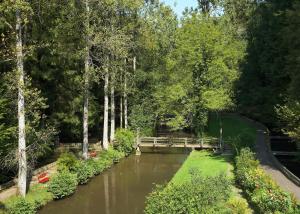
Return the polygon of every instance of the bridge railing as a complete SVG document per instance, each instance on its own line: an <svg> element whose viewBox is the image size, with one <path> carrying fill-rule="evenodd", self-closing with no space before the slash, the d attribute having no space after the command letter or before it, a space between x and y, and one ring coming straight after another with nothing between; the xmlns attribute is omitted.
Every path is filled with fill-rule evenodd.
<svg viewBox="0 0 300 214"><path fill-rule="evenodd" d="M208 137L200 139L198 138L184 138L166 137L141 137L137 139L137 145L144 144L167 144L171 145L174 144L179 145L177 144L192 145L208 145L218 144L219 140L218 138L212 138Z"/></svg>

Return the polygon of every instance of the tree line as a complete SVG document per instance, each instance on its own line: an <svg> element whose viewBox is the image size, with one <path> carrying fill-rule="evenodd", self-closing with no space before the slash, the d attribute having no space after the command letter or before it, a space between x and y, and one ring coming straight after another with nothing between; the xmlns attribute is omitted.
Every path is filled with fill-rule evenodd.
<svg viewBox="0 0 300 214"><path fill-rule="evenodd" d="M73 0L69 1L23 0L8 0L0 2L0 94L0 140L1 174L19 172L19 187L21 194L25 194L27 173L40 161L53 151L54 142L82 142L82 158L87 159L89 138L101 139L102 147L106 150L114 139L115 128L138 130L143 135L153 135L157 126L163 123L174 130L189 129L201 136L205 133L205 129L210 114L214 113L219 116L226 111L242 113L267 124L275 130L279 130L299 139L300 134L299 111L299 51L297 38L299 26L299 2L295 0L282 1L272 0L261 1L255 0L198 0L198 7L186 9L181 17L177 17L171 8L156 0L151 1L135 0Z"/></svg>

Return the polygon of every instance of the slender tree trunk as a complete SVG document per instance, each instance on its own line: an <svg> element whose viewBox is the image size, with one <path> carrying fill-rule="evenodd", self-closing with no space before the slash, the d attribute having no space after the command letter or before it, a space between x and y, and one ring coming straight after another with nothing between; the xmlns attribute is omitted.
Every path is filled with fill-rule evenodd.
<svg viewBox="0 0 300 214"><path fill-rule="evenodd" d="M84 83L84 102L83 121L83 157L84 159L88 159L88 126L89 100L89 62L90 58L89 51L89 12L90 11L89 4L89 0L86 0L85 2L87 17L86 23L85 23L87 31L86 40L86 49L85 64Z"/></svg>
<svg viewBox="0 0 300 214"><path fill-rule="evenodd" d="M133 61L133 70L135 73L136 69L136 56L134 56Z"/></svg>
<svg viewBox="0 0 300 214"><path fill-rule="evenodd" d="M127 81L126 72L125 70L124 79L124 128L127 129L128 127L128 107L127 92Z"/></svg>
<svg viewBox="0 0 300 214"><path fill-rule="evenodd" d="M103 147L106 151L108 148L108 112L109 104L108 93L109 75L107 67L105 70L105 77L104 94L105 98L104 99L104 115L103 132Z"/></svg>
<svg viewBox="0 0 300 214"><path fill-rule="evenodd" d="M18 146L18 160L19 164L18 179L18 190L21 196L26 196L27 180L27 163L26 154L25 127L25 123L24 88L24 79L23 56L23 49L22 38L21 15L19 9L16 12L16 45L17 67L18 89L18 125L19 129Z"/></svg>
<svg viewBox="0 0 300 214"><path fill-rule="evenodd" d="M123 128L123 98L121 95L120 100L120 128Z"/></svg>
<svg viewBox="0 0 300 214"><path fill-rule="evenodd" d="M112 145L115 137L115 90L114 88L115 76L113 73L111 76L111 123L110 140L110 141Z"/></svg>

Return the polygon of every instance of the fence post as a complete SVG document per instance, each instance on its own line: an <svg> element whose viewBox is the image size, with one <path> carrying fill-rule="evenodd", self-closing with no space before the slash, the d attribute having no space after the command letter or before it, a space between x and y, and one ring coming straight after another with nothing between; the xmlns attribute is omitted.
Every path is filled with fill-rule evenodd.
<svg viewBox="0 0 300 214"><path fill-rule="evenodd" d="M184 143L185 147L187 147L187 140L188 142L187 138L185 138L185 142Z"/></svg>

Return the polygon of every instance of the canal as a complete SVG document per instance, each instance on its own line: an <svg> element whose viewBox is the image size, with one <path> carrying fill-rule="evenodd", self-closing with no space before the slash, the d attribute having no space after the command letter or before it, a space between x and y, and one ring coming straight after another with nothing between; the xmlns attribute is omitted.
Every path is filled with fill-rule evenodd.
<svg viewBox="0 0 300 214"><path fill-rule="evenodd" d="M113 166L112 168L93 178L87 185L79 186L75 194L65 199L51 202L39 211L40 214L91 214L95 213L108 214L142 214L145 206L145 201L146 197L152 190L155 184L162 184L170 180L182 164L186 158L188 154L150 154L144 153L140 156L132 155L124 159L119 163Z"/></svg>

